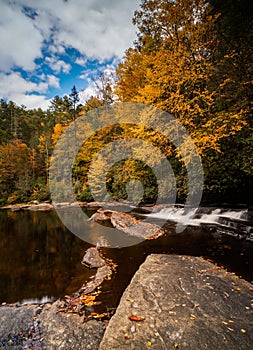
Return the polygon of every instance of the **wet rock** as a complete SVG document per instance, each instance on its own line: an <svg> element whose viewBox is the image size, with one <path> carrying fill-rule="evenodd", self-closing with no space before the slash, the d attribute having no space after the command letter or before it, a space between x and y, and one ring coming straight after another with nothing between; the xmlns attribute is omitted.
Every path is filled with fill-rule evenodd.
<svg viewBox="0 0 253 350"><path fill-rule="evenodd" d="M159 237L164 234L164 231L157 226L153 224L142 221L137 219L131 215L126 213L123 213L112 211L110 219L113 226L118 229L121 230L131 236L139 237L141 238L150 240L151 239L155 239Z"/></svg>
<svg viewBox="0 0 253 350"><path fill-rule="evenodd" d="M53 205L48 203L42 203L35 205L31 205L26 208L27 209L33 211L44 211L51 210L53 209Z"/></svg>
<svg viewBox="0 0 253 350"><path fill-rule="evenodd" d="M110 247L110 245L108 241L104 236L100 236L97 241L96 245L96 249L97 247L98 249L104 247Z"/></svg>
<svg viewBox="0 0 253 350"><path fill-rule="evenodd" d="M98 269L95 276L92 279L92 280L87 283L81 288L79 292L78 291L79 296L83 294L89 294L95 291L104 281L106 279L111 276L112 272L112 268L108 265L106 264Z"/></svg>
<svg viewBox="0 0 253 350"><path fill-rule="evenodd" d="M253 342L253 320L252 315L253 285L242 280L209 262L197 257L165 255L150 255L142 265L133 278L123 295L115 314L110 321L100 346L99 350L117 349L132 350L142 350L150 348L155 350L170 349L188 349L247 350L251 349Z"/></svg>
<svg viewBox="0 0 253 350"><path fill-rule="evenodd" d="M90 217L89 221L99 222L100 221L105 221L110 220L110 216L111 212L109 211L105 211L100 209Z"/></svg>
<svg viewBox="0 0 253 350"><path fill-rule="evenodd" d="M66 312L77 313L81 315L86 313L87 300L89 301L91 300L93 305L99 303L94 300L99 293L97 288L107 279L109 279L116 267L111 260L105 259L99 251L98 248L92 247L87 250L82 261L86 265L87 265L91 268L97 268L96 274L92 277L90 281L85 283L78 291L71 295L64 298L59 308L60 312ZM104 315L107 316L107 314Z"/></svg>
<svg viewBox="0 0 253 350"><path fill-rule="evenodd" d="M139 237L143 239L155 239L159 237L165 233L164 231L154 224L148 223L143 221L136 218L132 215L127 213L110 210L103 210L101 207L96 213L91 216L90 220L95 221L106 221L104 220L110 221L113 226L117 229L122 231L130 236Z"/></svg>
<svg viewBox="0 0 253 350"><path fill-rule="evenodd" d="M93 247L92 247L88 249L83 257L81 263L91 268L98 268L104 266L106 263L104 259L101 256L97 248Z"/></svg>

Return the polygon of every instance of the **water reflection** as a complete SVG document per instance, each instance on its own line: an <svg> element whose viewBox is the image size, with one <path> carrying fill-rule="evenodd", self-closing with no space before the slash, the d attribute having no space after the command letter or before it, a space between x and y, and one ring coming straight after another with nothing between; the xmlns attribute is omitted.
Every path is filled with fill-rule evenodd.
<svg viewBox="0 0 253 350"><path fill-rule="evenodd" d="M80 262L85 251L90 245L69 232L63 225L54 211L45 212L23 211L16 212L8 211L0 211L0 303L5 302L10 303L19 302L23 303L52 301L57 298L76 291L93 275L95 271L84 267ZM201 227L195 226L189 227L182 233L175 233L175 223L169 222L165 224L166 234L158 239L151 241L139 241L138 244L120 248L103 248L103 254L114 261L118 265L117 273L113 275L111 280L104 282L100 298L103 302L103 307L115 307L124 289L139 266L145 259L148 254L155 253L184 254L198 256L202 256L220 264L249 280L253 280L253 241L238 240L234 237L222 234L207 226ZM85 236L89 236L90 241L95 243L101 235L112 235L113 238L122 240L123 234L118 231L89 221L82 222L75 219L75 225L80 225L85 232ZM65 208L69 216L72 209Z"/></svg>
<svg viewBox="0 0 253 350"><path fill-rule="evenodd" d="M21 301L28 298L43 298L45 295L56 298L74 290L79 288L83 281L91 275L91 271L82 268L80 262L83 252L90 246L67 231L60 222L56 213L52 211L48 212L36 212L24 211L20 212L2 211L0 213L0 302L14 302Z"/></svg>

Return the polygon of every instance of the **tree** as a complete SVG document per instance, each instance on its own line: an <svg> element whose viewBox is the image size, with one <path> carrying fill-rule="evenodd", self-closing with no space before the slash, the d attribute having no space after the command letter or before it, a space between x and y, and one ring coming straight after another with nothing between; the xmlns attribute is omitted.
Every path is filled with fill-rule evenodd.
<svg viewBox="0 0 253 350"><path fill-rule="evenodd" d="M33 171L36 167L36 164L34 160L34 155L31 149L28 148L26 144L19 140L15 140L10 143L5 145L0 146L0 186L1 196L6 199L11 195L15 193L15 196L19 195L19 201L28 196L31 189L31 185L33 180Z"/></svg>
<svg viewBox="0 0 253 350"><path fill-rule="evenodd" d="M252 163L246 159L252 151L252 104L252 71L251 67L252 55L252 26L248 14L247 25L226 25L233 22L233 18L239 6L241 14L238 24L242 19L242 4L248 1L240 0L235 4L230 1L220 2L210 0L211 4L205 0L177 0L173 1L157 0L142 0L140 10L135 12L133 21L138 29L138 37L134 48L127 50L123 62L119 64L117 71L117 82L115 90L121 101L129 101L145 103L158 107L172 114L190 133L202 157L207 179L212 177L212 167L220 163L222 170L222 180L217 174L216 185L222 187L222 183L229 183L230 189L239 183L233 180L232 172L236 175L252 171ZM243 144L249 146L247 152L243 151L238 158L237 170L229 171L224 166L230 162L224 162L224 157L233 150L232 144L238 145L241 150ZM169 156L171 161L177 154ZM228 159L232 161L233 157L229 155ZM238 160L241 155L244 160ZM251 48L247 50L249 43Z"/></svg>
<svg viewBox="0 0 253 350"><path fill-rule="evenodd" d="M69 96L70 109L72 113L72 117L74 122L76 119L78 108L78 102L80 101L78 93L76 89L75 85L74 85Z"/></svg>

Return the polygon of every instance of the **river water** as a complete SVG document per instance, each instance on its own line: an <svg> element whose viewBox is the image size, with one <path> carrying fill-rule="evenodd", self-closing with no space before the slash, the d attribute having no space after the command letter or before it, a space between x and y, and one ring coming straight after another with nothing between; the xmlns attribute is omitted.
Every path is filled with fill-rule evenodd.
<svg viewBox="0 0 253 350"><path fill-rule="evenodd" d="M21 303L53 301L57 298L76 291L96 272L85 267L80 262L86 250L92 245L84 241L74 235L66 229L59 219L55 211L22 211L0 210L0 303ZM114 308L117 304L124 289L141 263L145 260L146 256L151 253L185 254L205 257L250 281L253 281L253 210L243 209L201 208L197 211L192 209L186 212L180 207L161 208L152 214L145 211L134 212L138 217L159 225L163 223L166 234L157 240L141 241L131 246L119 248L102 248L103 254L114 261L117 265L117 272L113 275L111 280L104 282L100 298L105 308ZM85 227L87 237L94 237L94 241L106 232L107 227L86 220ZM178 225L183 223L185 226L184 230L177 230ZM123 235L120 231L114 230L114 234ZM91 215L93 211L86 211L86 215Z"/></svg>

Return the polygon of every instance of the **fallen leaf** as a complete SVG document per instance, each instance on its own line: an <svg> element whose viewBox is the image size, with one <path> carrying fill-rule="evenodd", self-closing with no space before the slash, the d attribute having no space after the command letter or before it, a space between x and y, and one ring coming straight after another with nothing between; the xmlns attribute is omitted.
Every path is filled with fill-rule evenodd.
<svg viewBox="0 0 253 350"><path fill-rule="evenodd" d="M124 336L126 340L130 340L131 338L131 337L127 332Z"/></svg>
<svg viewBox="0 0 253 350"><path fill-rule="evenodd" d="M90 315L91 318L98 319L102 319L106 317L108 317L108 313L104 313L100 314L95 312L91 312Z"/></svg>
<svg viewBox="0 0 253 350"><path fill-rule="evenodd" d="M132 321L137 321L135 322L143 321L146 319L144 317L140 317L133 315L127 317Z"/></svg>

